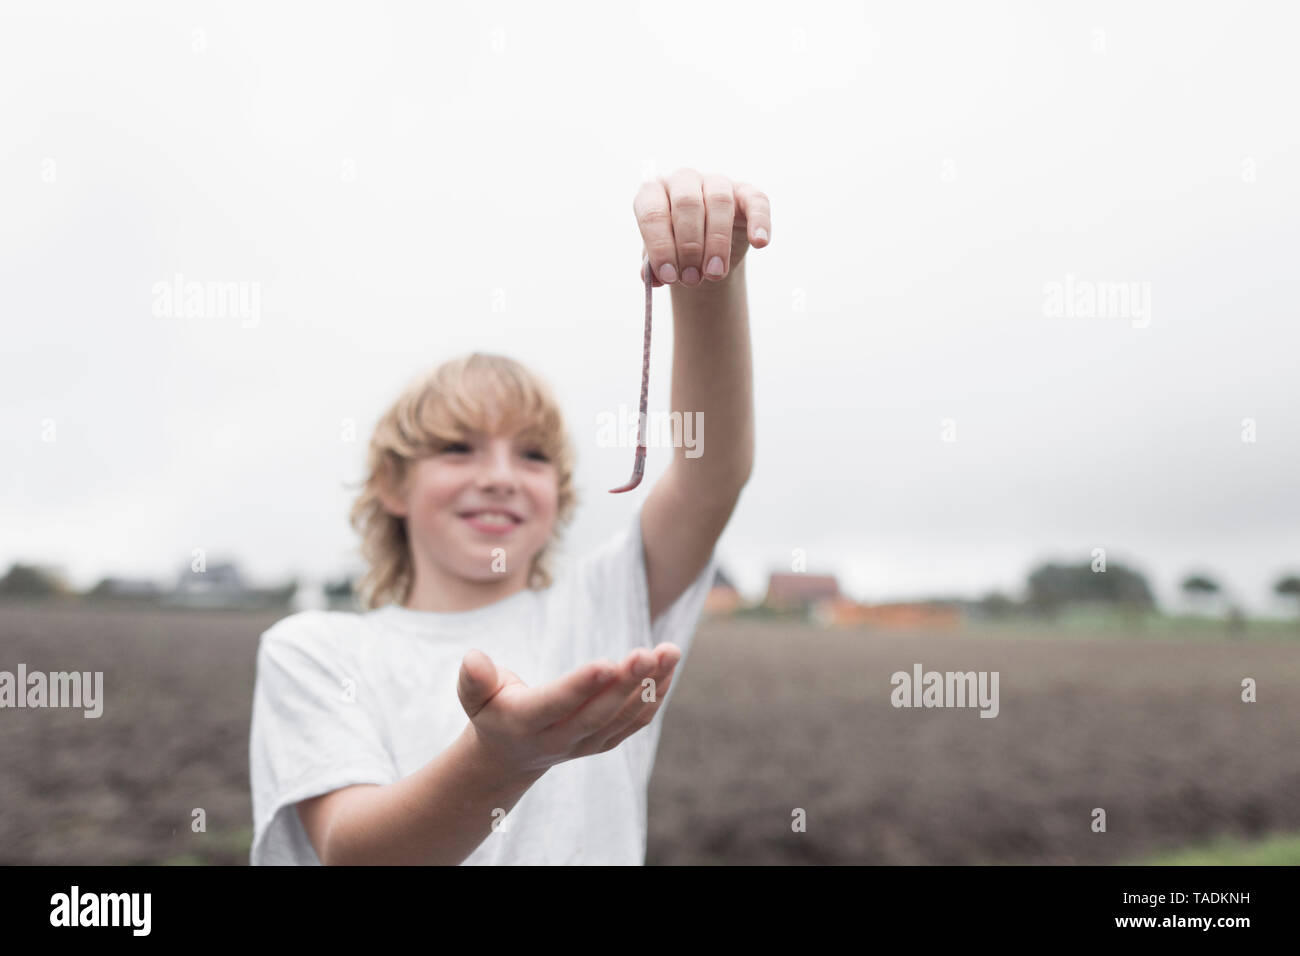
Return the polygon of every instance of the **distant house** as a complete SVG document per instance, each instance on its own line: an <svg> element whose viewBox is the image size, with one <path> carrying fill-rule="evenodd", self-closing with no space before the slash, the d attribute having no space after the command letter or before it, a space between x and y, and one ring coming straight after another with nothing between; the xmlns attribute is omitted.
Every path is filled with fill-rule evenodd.
<svg viewBox="0 0 1300 956"><path fill-rule="evenodd" d="M832 601L839 597L840 592L835 576L787 572L774 572L770 574L767 592L763 602L764 607L774 610L808 610L822 602Z"/></svg>
<svg viewBox="0 0 1300 956"><path fill-rule="evenodd" d="M961 607L951 604L903 602L869 605L842 598L818 603L814 610L814 620L823 626L834 628L862 628L884 630L927 631L950 631L960 628L963 618Z"/></svg>
<svg viewBox="0 0 1300 956"><path fill-rule="evenodd" d="M236 598L245 594L248 590L236 565L232 563L216 563L202 571L194 571L187 567L179 573L174 593L178 597L211 598Z"/></svg>
<svg viewBox="0 0 1300 956"><path fill-rule="evenodd" d="M716 572L711 588L706 598L704 606L704 613L712 615L727 615L732 613L741 605L741 595L719 566Z"/></svg>
<svg viewBox="0 0 1300 956"><path fill-rule="evenodd" d="M198 608L242 607L247 608L282 606L287 604L296 589L296 583L281 588L261 589L250 587L244 580L236 565L230 562L209 564L204 571L193 571L188 565L179 572L175 589L165 600L167 604Z"/></svg>
<svg viewBox="0 0 1300 956"><path fill-rule="evenodd" d="M103 578L88 594L93 598L148 600L156 599L163 592L154 581L145 579L132 579L112 576Z"/></svg>

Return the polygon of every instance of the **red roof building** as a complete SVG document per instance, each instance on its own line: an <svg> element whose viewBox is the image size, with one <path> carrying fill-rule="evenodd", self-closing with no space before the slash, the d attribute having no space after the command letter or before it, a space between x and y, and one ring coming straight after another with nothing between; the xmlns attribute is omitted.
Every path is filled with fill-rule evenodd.
<svg viewBox="0 0 1300 956"><path fill-rule="evenodd" d="M819 602L836 599L840 594L836 578L832 575L819 575L791 572L774 572L770 575L768 589L763 604L767 607L778 610L789 610L809 607Z"/></svg>

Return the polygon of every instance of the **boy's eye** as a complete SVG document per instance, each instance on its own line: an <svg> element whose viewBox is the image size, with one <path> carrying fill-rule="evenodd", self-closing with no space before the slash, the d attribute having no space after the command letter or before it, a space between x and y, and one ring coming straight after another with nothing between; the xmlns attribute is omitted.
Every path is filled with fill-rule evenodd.
<svg viewBox="0 0 1300 956"><path fill-rule="evenodd" d="M440 451L451 453L466 453L472 450L468 444L464 442L450 442L441 447ZM529 457L541 461L546 462L550 460L545 452L539 449L532 449L524 453Z"/></svg>

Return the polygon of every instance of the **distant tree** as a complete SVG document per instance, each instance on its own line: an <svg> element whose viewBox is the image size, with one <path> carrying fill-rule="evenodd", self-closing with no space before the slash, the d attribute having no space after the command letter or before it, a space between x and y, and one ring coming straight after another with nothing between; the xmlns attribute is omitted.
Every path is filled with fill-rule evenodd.
<svg viewBox="0 0 1300 956"><path fill-rule="evenodd" d="M1013 614L1017 607L1016 602L1008 596L998 591L993 591L985 595L979 602L982 611L986 617L995 619L1008 617Z"/></svg>
<svg viewBox="0 0 1300 956"><path fill-rule="evenodd" d="M85 594L89 597L98 598L109 596L113 593L114 587L114 579L110 577L103 578L92 588Z"/></svg>
<svg viewBox="0 0 1300 956"><path fill-rule="evenodd" d="M0 595L32 597L44 597L66 592L67 586L56 572L30 565L14 563L4 577L0 579Z"/></svg>
<svg viewBox="0 0 1300 956"><path fill-rule="evenodd" d="M1275 586L1275 592L1282 596L1293 597L1300 597L1300 577L1292 576L1288 576L1279 580Z"/></svg>
<svg viewBox="0 0 1300 956"><path fill-rule="evenodd" d="M337 581L327 581L324 586L324 591L327 597L334 599L345 600L351 598L354 592L354 583L352 579L346 576Z"/></svg>
<svg viewBox="0 0 1300 956"><path fill-rule="evenodd" d="M1146 610L1154 607L1155 601L1146 579L1139 573L1121 564L1111 562L1104 572L1094 572L1090 564L1062 565L1051 563L1039 566L1028 576L1028 602L1033 608L1052 613L1072 603L1094 602L1114 604L1128 610Z"/></svg>
<svg viewBox="0 0 1300 956"><path fill-rule="evenodd" d="M1202 613L1209 611L1212 607L1212 598L1221 591L1220 584L1208 576L1197 574L1191 574L1184 578L1181 584L1181 588L1192 607Z"/></svg>
<svg viewBox="0 0 1300 956"><path fill-rule="evenodd" d="M89 591L84 592L85 598L96 601L107 600L155 601L161 592L154 581L147 579L137 579L108 576L103 578Z"/></svg>
<svg viewBox="0 0 1300 956"><path fill-rule="evenodd" d="M1289 575L1278 580L1275 585L1274 589L1277 594L1285 598L1289 598L1296 601L1299 608L1300 606L1300 577Z"/></svg>
<svg viewBox="0 0 1300 956"><path fill-rule="evenodd" d="M1183 591L1190 596L1208 596L1220 592L1220 585L1212 579L1201 575L1190 575L1183 580L1181 587Z"/></svg>

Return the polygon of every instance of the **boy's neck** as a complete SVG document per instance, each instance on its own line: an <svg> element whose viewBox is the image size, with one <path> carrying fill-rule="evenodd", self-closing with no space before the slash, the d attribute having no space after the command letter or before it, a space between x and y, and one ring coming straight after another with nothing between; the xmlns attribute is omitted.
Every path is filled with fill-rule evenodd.
<svg viewBox="0 0 1300 956"><path fill-rule="evenodd" d="M525 589L526 583L517 576L507 577L503 575L499 580L482 582L443 578L422 577L418 576L404 605L409 610L445 613L455 613L474 610L491 605L512 596Z"/></svg>

